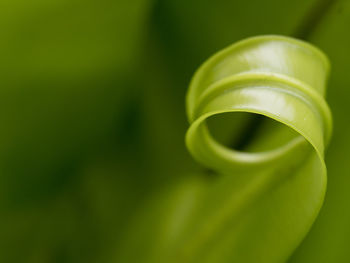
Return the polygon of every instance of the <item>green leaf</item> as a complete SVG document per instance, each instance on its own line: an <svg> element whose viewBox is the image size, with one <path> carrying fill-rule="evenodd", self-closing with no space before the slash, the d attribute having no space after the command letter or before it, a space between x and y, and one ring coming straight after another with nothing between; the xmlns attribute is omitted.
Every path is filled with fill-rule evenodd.
<svg viewBox="0 0 350 263"><path fill-rule="evenodd" d="M222 51L207 61L197 72L192 81L187 98L188 114L191 125L187 135L187 146L194 157L205 166L225 174L214 179L226 181L229 195L216 201L215 207L206 206L207 216L200 216L188 242L184 244L186 255L184 261L193 262L282 262L286 260L306 234L314 220L323 202L326 184L326 170L323 158L324 149L329 140L332 126L330 112L323 98L329 65L327 60L321 52L310 45L290 38L274 36L266 36L249 39L238 43ZM241 146L240 150L231 149L217 142L209 132L206 120L221 113L247 112L266 116L269 123L264 127L273 125L269 131L259 129L248 145ZM274 135L267 141L259 142L259 134L268 132ZM209 196L221 195L224 188L219 188ZM275 149L265 148L275 144L274 140L280 142ZM274 120L285 125L275 125L269 118ZM238 182L245 183L236 188ZM287 135L288 141L281 141ZM234 179L228 180L231 175Z"/></svg>

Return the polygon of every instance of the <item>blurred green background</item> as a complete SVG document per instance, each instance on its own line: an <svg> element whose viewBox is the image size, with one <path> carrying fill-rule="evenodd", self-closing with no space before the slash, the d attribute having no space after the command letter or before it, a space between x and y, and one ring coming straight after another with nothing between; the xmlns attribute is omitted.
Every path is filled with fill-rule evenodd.
<svg viewBox="0 0 350 263"><path fill-rule="evenodd" d="M350 0L299 0L291 1L269 0L232 1L184 0L171 1L151 0L102 0L98 1L84 0L1 0L0 5L0 66L0 113L1 119L0 144L0 262L155 262L154 255L166 251L172 236L177 235L176 224L187 211L186 204L191 202L197 178L188 174L201 174L203 169L193 161L185 148L184 137L188 125L185 112L185 94L191 77L198 66L213 53L245 37L264 34L280 34L302 38L315 44L329 56L332 66L327 98L334 116L334 136L326 158L328 169L328 188L324 207L307 237L291 257L290 262L350 262L348 247L350 243L350 183L348 159L350 155L350 123L349 119L350 77L349 71L350 51ZM172 222L172 230L164 234L167 220Z"/></svg>

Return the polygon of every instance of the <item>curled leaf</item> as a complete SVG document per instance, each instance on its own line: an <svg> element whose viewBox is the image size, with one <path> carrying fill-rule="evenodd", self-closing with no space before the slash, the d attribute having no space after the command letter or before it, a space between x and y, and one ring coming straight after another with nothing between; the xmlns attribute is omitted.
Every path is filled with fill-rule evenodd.
<svg viewBox="0 0 350 263"><path fill-rule="evenodd" d="M191 125L186 136L187 147L196 160L220 174L217 179L219 187L213 186L209 193L223 197L217 199L216 207L208 205L207 211L191 232L187 247L184 252L189 262L227 262L284 262L304 237L317 215L322 204L326 186L326 168L324 160L324 152L332 133L332 123L331 114L324 97L329 65L327 58L321 51L309 44L292 38L277 36L262 36L247 39L233 45L215 55L202 65L192 80L187 97L187 113ZM224 123L219 129L229 134L238 143L245 132L250 134L239 147L235 144L231 147L224 144L226 139L215 138L215 127L211 127L212 118L221 118ZM241 128L248 118L260 125L247 125L247 131Z"/></svg>

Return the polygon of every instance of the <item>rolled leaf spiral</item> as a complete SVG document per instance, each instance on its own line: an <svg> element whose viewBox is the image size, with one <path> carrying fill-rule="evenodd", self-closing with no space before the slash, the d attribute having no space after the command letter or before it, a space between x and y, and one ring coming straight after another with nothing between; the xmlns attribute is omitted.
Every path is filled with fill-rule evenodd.
<svg viewBox="0 0 350 263"><path fill-rule="evenodd" d="M258 239L250 244L252 253L246 253L234 248L242 245L231 245L247 242L246 238L238 237L227 245L233 248L231 258L240 262L283 262L299 244L313 223L322 205L326 187L326 167L324 159L324 153L332 134L332 119L330 110L325 100L326 84L330 68L329 61L322 51L306 42L288 37L271 35L248 38L232 45L216 54L205 62L196 72L190 84L187 96L187 113L190 125L186 135L187 148L195 159L204 166L216 172L219 177L224 175L236 177L249 176L256 179L253 175L264 176L258 184L254 183L251 191L242 197L235 197L239 202L239 211L245 206L249 209L258 209L253 204L264 200L266 209L286 206L292 206L288 209L275 211L283 220L280 227L283 231L271 224L272 229L261 230L264 235L273 237L262 237L265 251L260 250ZM243 112L263 116L278 122L282 126L295 132L296 136L275 148L252 152L228 147L216 140L208 128L208 119L222 114ZM275 194L271 194L271 201L264 197L275 191L279 185L282 192L280 200L276 199ZM275 215L266 215L266 221L277 220ZM247 223L252 230L252 224L270 224L257 221ZM270 248L277 251L276 244L280 246L279 253L269 253ZM277 233L284 237L283 241L278 240ZM241 212L232 212L237 217ZM288 217L288 212L294 215ZM285 229L286 225L292 229Z"/></svg>

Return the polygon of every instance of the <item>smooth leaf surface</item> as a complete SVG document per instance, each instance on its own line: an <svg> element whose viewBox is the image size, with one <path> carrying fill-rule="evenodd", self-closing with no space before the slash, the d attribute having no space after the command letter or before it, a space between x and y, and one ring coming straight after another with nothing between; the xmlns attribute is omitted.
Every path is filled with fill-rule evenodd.
<svg viewBox="0 0 350 263"><path fill-rule="evenodd" d="M222 261L235 262L284 262L308 230L321 206L326 186L326 170L323 158L324 144L328 141L331 130L330 112L322 98L328 67L327 61L319 51L299 41L275 36L267 36L248 39L231 46L208 60L198 71L192 80L187 98L188 113L191 125L187 134L187 145L193 156L205 166L233 177L239 181L246 180L246 185L231 189L232 196L217 203L217 207L224 206L223 211L213 209L203 227L192 234L194 250L199 248L201 256L197 261L212 262ZM286 125L274 126L269 132L275 134L266 145L286 135L285 129L293 129L299 134L289 138L289 141L273 149L265 149L255 152L254 140L259 140L259 129L250 143L250 153L244 148L238 151L217 143L208 130L205 120L210 117L229 112L248 112L264 115ZM233 178L227 185L236 185ZM221 189L210 193L214 197ZM197 224L202 225L199 218Z"/></svg>

